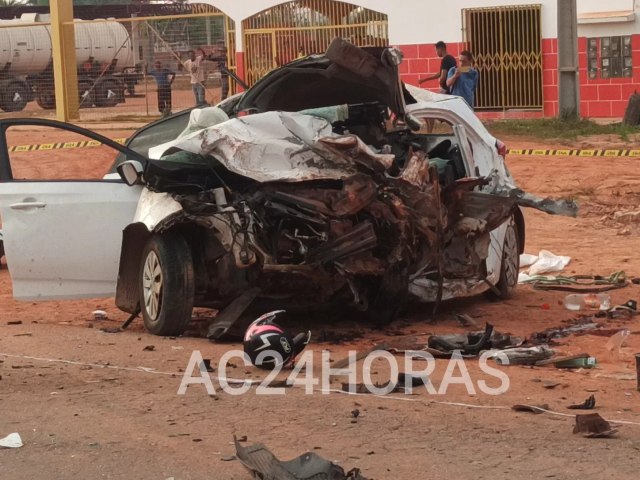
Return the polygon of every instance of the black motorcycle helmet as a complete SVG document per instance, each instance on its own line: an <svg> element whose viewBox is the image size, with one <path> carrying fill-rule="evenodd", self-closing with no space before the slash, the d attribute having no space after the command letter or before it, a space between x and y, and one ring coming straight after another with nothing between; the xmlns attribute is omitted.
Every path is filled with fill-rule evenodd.
<svg viewBox="0 0 640 480"><path fill-rule="evenodd" d="M262 315L249 326L244 337L244 351L248 356L254 366L270 370L280 366L285 366L293 362L296 356L303 350L310 340L311 332L300 333L293 338L278 325L274 321L277 315L285 312L283 309Z"/></svg>

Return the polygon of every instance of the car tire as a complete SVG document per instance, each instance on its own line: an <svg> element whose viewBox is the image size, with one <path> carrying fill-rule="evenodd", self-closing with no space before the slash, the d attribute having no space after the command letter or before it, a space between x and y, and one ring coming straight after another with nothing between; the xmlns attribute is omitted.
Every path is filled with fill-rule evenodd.
<svg viewBox="0 0 640 480"><path fill-rule="evenodd" d="M29 93L28 84L21 82L13 82L3 89L0 106L5 112L15 112L24 110L29 100Z"/></svg>
<svg viewBox="0 0 640 480"><path fill-rule="evenodd" d="M173 233L168 233L161 235L155 235L150 238L142 252L139 275L140 306L145 327L150 333L161 336L177 336L184 333L191 318L194 302L195 280L192 253L189 245L183 236Z"/></svg>
<svg viewBox="0 0 640 480"><path fill-rule="evenodd" d="M504 238L503 245L499 280L495 286L496 290L490 290L486 292L489 298L495 300L499 300L508 299L512 297L517 287L518 281L520 252L519 245L519 232L516 222L512 219L508 223Z"/></svg>

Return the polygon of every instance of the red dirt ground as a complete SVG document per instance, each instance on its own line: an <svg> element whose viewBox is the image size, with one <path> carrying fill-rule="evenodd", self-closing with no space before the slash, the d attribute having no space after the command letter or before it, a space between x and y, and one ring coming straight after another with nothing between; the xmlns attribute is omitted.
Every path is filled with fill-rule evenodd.
<svg viewBox="0 0 640 480"><path fill-rule="evenodd" d="M219 390L214 399L200 386L190 386L185 397L175 394L192 350L198 350L215 365L224 352L239 345L215 344L199 338L163 339L146 334L137 320L126 333L108 334L100 331L101 326L115 327L126 318L109 299L64 302L20 303L12 300L10 278L6 268L0 271L0 436L19 431L26 445L18 450L0 450L0 479L90 478L125 479L250 479L239 463L222 460L233 453L232 434L247 435L249 443L262 441L284 460L311 450L347 468L360 467L365 476L379 480L407 478L484 479L636 479L640 446L640 392L636 391L634 353L640 352L640 317L630 321L607 321L609 329L629 328L633 334L618 355L606 350L607 337L587 335L564 338L556 350L569 354L587 352L599 359L596 370L565 371L547 367L502 367L512 384L506 395L469 394L463 385L451 385L446 395L395 395L388 397L305 394L301 388L288 389L285 396L230 395ZM638 209L640 186L638 159L509 157L508 166L521 187L535 194L578 197L586 213L575 220L526 210L528 253L544 249L573 258L565 273L606 275L619 270L640 276L638 224L614 217L614 212ZM426 342L427 333L464 332L452 314L467 313L481 324L488 320L501 331L524 336L560 324L574 315L561 307L562 293L540 292L523 285L511 301L491 304L481 297L445 304L434 324L427 323L429 312L419 305L385 331L373 330L359 323L304 322L316 337L309 348L318 360L321 350L329 349L333 360L345 357L347 350L364 350L383 340L397 346ZM548 404L551 409L569 416L568 404L581 402L592 393L597 397L597 412L609 419L635 422L621 426L615 439L588 439L572 433L572 417L516 413L507 408L516 403ZM65 156L42 155L41 171L53 176L92 163L90 172L99 177L112 159L86 154L90 149L65 151ZM612 292L614 304L640 298L640 286L632 286ZM264 378L263 373L239 364L226 373L235 378ZM341 343L317 343L321 329L344 334L349 338ZM556 147L520 138L503 138L511 148ZM497 380L481 372L473 361L467 363L473 378L497 387ZM389 368L380 360L373 362L374 381L387 381ZM574 142L575 148L590 145L615 146L613 139L599 138ZM439 359L431 382L440 385L448 363ZM46 361L32 357L132 368L128 370ZM20 145L39 141L37 132L21 132ZM92 321L91 312L98 308L108 311L108 321ZM459 402L485 408L446 405L434 402ZM153 368L175 376L149 373L137 367ZM350 412L357 407L362 414L353 424ZM104 133L115 138L129 132L111 130ZM560 383L554 389L543 388L545 380ZM146 345L155 345L155 351L143 351ZM19 319L22 325L7 325Z"/></svg>

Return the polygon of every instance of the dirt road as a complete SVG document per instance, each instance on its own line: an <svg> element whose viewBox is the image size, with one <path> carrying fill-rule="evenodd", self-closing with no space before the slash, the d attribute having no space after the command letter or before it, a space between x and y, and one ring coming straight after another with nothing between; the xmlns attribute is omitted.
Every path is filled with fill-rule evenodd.
<svg viewBox="0 0 640 480"><path fill-rule="evenodd" d="M0 450L0 479L96 478L117 479L250 479L238 461L222 461L233 454L232 434L248 436L248 443L263 442L284 460L311 450L347 468L362 468L364 475L378 480L408 478L496 479L636 479L640 444L640 392L636 391L634 353L640 352L639 320L608 322L609 329L629 328L633 334L619 355L606 351L607 336L586 335L563 338L555 349L568 354L587 352L599 359L596 370L565 371L547 367L502 367L511 382L507 393L493 397L480 392L478 379L494 387L500 382L480 370L476 362L467 363L477 393L471 396L464 385L451 385L445 395L430 395L424 389L411 396L396 394L387 397L305 394L304 388L288 388L285 395L233 395L223 392L214 380L218 395L210 397L202 386L191 385L184 396L177 394L182 374L194 349L215 364L226 351L240 346L214 344L199 338L162 339L145 334L139 322L123 333L103 333L100 328L117 326L124 318L109 299L67 302L19 303L12 300L9 274L0 270L0 436L19 431L26 445L18 450ZM577 197L585 214L575 220L527 211L527 252L536 253L542 248L573 257L566 273L607 275L618 270L639 276L638 224L616 212L634 212L640 202L640 178L637 159L510 157L509 167L521 187L533 193ZM335 360L383 341L400 345L424 343L428 333L464 332L452 314L468 313L480 324L489 321L501 331L523 336L560 324L573 316L559 304L564 294L535 291L525 285L509 302L489 303L482 297L445 304L435 324L428 324L429 312L417 305L387 330L377 331L355 322L302 322L315 333L311 349L317 359L326 348ZM597 400L596 412L608 419L628 421L613 439L588 439L572 433L575 411L565 408L593 394ZM517 413L509 409L515 403L546 404L561 415ZM229 377L259 379L264 374L235 361L226 373ZM612 292L614 304L640 298L639 285ZM389 371L383 360L373 362L373 381L388 381ZM553 147L519 138L505 138L510 148ZM440 389L448 362L439 360L431 380ZM90 313L98 307L109 312L109 321L93 321ZM324 330L347 340L320 343ZM582 144L614 145L611 139L597 138ZM357 408L362 413L353 424L351 411ZM481 409L435 402L464 403ZM339 389L341 378L330 385Z"/></svg>

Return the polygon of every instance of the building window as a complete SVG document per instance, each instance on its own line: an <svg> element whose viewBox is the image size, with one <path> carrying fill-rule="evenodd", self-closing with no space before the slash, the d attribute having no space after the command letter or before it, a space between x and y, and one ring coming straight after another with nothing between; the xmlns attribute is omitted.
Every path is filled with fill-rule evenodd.
<svg viewBox="0 0 640 480"><path fill-rule="evenodd" d="M604 79L613 78L628 78L632 77L632 53L631 36L619 36L615 37L611 37L589 38L587 47L588 65L588 75L589 79L596 79L598 75L598 68L600 71L600 77Z"/></svg>

